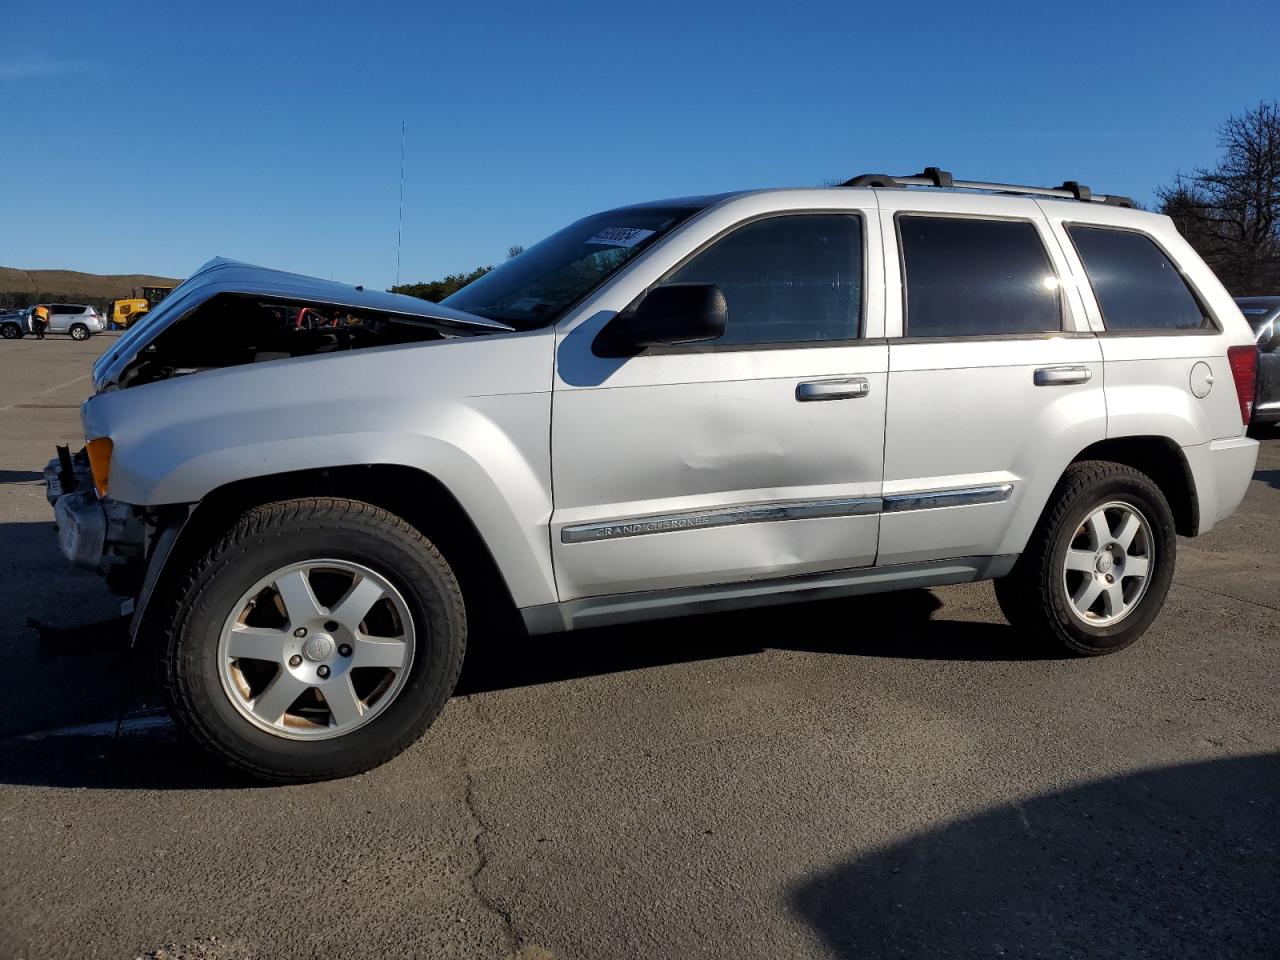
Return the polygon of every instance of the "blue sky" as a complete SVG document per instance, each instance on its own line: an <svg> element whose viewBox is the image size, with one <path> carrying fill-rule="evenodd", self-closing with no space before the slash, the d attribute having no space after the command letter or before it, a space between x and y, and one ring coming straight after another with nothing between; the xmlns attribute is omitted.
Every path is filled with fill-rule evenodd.
<svg viewBox="0 0 1280 960"><path fill-rule="evenodd" d="M1215 127L1227 115L1280 95L1274 40L1280 33L1280 2L1162 3L1156 15L1144 4L938 4L831 3L415 3L57 2L0 1L0 265L183 275L216 254L381 288L394 282L401 120L407 122L402 280L425 280L502 259L509 244L529 244L586 212L644 199L763 186L812 185L866 171L908 172L933 163L973 178L1045 183L1070 178L1150 202L1155 185L1217 156Z"/></svg>

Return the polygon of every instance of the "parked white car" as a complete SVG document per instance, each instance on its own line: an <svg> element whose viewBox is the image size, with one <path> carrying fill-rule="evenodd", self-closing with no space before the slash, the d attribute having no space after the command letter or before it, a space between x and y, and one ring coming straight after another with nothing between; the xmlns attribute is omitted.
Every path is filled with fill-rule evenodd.
<svg viewBox="0 0 1280 960"><path fill-rule="evenodd" d="M1259 450L1247 435L1257 355L1253 333L1228 293L1166 219L1070 182L1053 189L964 182L933 168L913 177L861 176L838 188L773 190L641 204L583 218L438 304L217 260L208 263L100 358L82 415L88 448L74 458L64 449L45 471L65 555L105 571L132 611L135 634L156 646L173 716L216 756L265 779L304 780L353 774L393 757L426 729L453 691L471 624L512 608L530 635L685 614L995 578L1000 606L1027 640L1083 655L1109 653L1136 641L1158 615L1174 572L1177 536L1204 534L1239 505ZM305 305L333 318L332 326L303 330L289 320Z"/></svg>
<svg viewBox="0 0 1280 960"><path fill-rule="evenodd" d="M91 335L102 333L106 328L105 319L97 309L89 305L65 303L49 303L49 321L47 332L67 334L74 340L87 340Z"/></svg>

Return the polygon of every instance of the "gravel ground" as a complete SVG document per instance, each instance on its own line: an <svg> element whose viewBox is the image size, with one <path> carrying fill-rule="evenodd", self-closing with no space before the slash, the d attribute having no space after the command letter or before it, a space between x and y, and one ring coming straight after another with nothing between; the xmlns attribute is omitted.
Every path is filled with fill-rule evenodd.
<svg viewBox="0 0 1280 960"><path fill-rule="evenodd" d="M1122 655L1094 660L1041 659L1004 623L985 584L527 640L497 637L475 647L458 693L424 741L384 768L339 783L260 788L220 772L178 739L157 707L149 673L120 644L116 602L92 574L73 572L57 554L38 472L58 441L78 439L77 405L88 392L87 365L110 340L66 341L0 343L0 787L0 957L162 957L166 958L415 957L623 958L636 957L1277 957L1280 941L1280 433L1263 430L1263 455L1245 505L1209 536L1180 543L1179 570L1164 613L1144 641Z"/></svg>

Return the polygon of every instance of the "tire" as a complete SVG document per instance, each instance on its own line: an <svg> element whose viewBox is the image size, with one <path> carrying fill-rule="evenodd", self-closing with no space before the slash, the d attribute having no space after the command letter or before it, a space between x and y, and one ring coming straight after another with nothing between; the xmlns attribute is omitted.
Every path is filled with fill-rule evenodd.
<svg viewBox="0 0 1280 960"><path fill-rule="evenodd" d="M0 335L5 339L18 339L22 337L23 332L17 324L7 323L0 327Z"/></svg>
<svg viewBox="0 0 1280 960"><path fill-rule="evenodd" d="M72 325L68 331L72 339L78 341L87 341L90 337L90 332L87 326L78 323Z"/></svg>
<svg viewBox="0 0 1280 960"><path fill-rule="evenodd" d="M1159 613L1173 577L1176 560L1176 534L1173 514L1163 493L1149 477L1129 467L1104 460L1072 463L1061 479L1025 549L1010 575L995 582L996 599L1010 624L1074 655L1095 656L1120 651L1144 634ZM1120 546L1133 516L1138 524L1127 547ZM1112 546L1094 546L1109 539Z"/></svg>
<svg viewBox="0 0 1280 960"><path fill-rule="evenodd" d="M180 728L221 761L258 779L280 782L305 782L349 776L380 765L400 753L424 733L452 694L465 653L467 628L463 599L453 572L436 548L413 527L386 511L358 501L321 498L278 502L251 509L196 563L187 581L176 590L159 651L162 686L171 712ZM377 680L382 693L354 693L364 710L345 731L324 690L346 675L354 692L362 675L381 669L359 670L361 645L372 635L375 612L404 637L402 669L384 671L389 680ZM355 648L342 642L344 628L332 621L299 640L295 623L311 622L287 609L310 609L274 581L295 580L300 569L310 588L303 594L324 619L337 616L361 583L384 584L387 591L345 636ZM278 681L288 691L306 671L315 687L281 706L282 717L267 709L269 685ZM267 636L264 659L231 659L242 628L250 636ZM269 627L251 625L256 617L277 618ZM351 584L335 588L333 582L353 571ZM333 593L326 599L320 589L327 581ZM269 581L263 593L246 593ZM278 651L281 642L295 646Z"/></svg>

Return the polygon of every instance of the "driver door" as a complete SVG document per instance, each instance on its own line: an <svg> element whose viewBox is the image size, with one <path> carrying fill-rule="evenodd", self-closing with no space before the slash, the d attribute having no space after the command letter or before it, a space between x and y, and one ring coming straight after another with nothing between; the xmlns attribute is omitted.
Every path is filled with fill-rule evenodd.
<svg viewBox="0 0 1280 960"><path fill-rule="evenodd" d="M595 356L587 324L568 331L559 344L552 421L554 507L550 531L559 599L700 586L872 565L877 554L888 353L881 335L882 269L875 210L847 209L759 215L738 223L702 222L684 229L707 234L688 256L650 268L648 283L712 283L720 287L728 304L726 333L715 341L647 348L636 356L616 360Z"/></svg>

